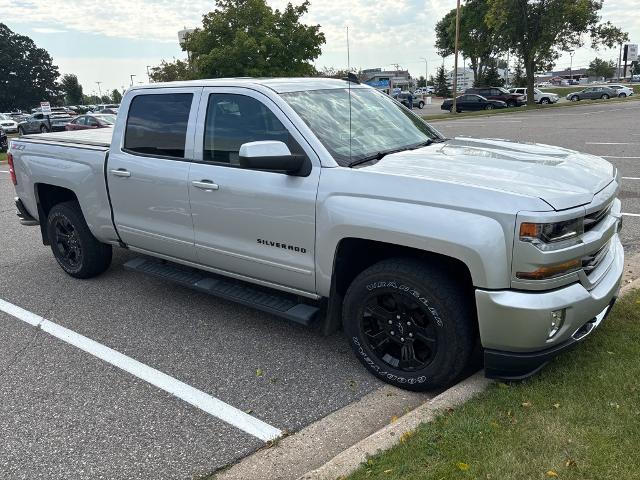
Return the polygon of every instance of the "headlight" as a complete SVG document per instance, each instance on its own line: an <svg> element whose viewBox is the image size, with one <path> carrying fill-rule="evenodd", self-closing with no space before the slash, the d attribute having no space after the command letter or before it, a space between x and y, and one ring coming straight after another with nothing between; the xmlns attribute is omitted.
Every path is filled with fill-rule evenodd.
<svg viewBox="0 0 640 480"><path fill-rule="evenodd" d="M521 241L531 243L541 250L545 251L550 250L554 250L574 245L580 242L580 237L584 232L584 218L580 217L572 220L552 223L523 223L520 225L519 238Z"/></svg>

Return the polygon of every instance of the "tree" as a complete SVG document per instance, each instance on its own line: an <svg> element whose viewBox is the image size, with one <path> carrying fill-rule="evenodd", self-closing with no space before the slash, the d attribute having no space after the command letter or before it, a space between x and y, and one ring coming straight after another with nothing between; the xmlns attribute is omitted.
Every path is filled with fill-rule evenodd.
<svg viewBox="0 0 640 480"><path fill-rule="evenodd" d="M440 66L437 71L437 74L435 79L434 84L435 95L440 97L447 98L451 96L451 90L448 84L445 73L444 66Z"/></svg>
<svg viewBox="0 0 640 480"><path fill-rule="evenodd" d="M600 24L599 12L602 7L602 0L486 0L488 10L485 20L489 28L493 31L498 44L509 46L523 62L526 74L528 103L533 105L535 72L549 68L559 56L560 52L573 50L583 45L583 34L589 34L594 47L599 44L614 45L627 34L609 23Z"/></svg>
<svg viewBox="0 0 640 480"><path fill-rule="evenodd" d="M483 75L479 78L475 80L474 85L478 87L483 86L504 86L504 78L501 77L499 73L496 60L493 60L488 67Z"/></svg>
<svg viewBox="0 0 640 480"><path fill-rule="evenodd" d="M300 18L308 11L309 1L305 0L300 6L293 6L290 2L283 10L273 9L263 0L218 0L217 9L204 15L202 27L187 35L182 48L189 53L196 78L202 78L244 76L263 77L278 76L309 76L315 74L315 67L310 63L321 54L321 45L325 43L325 37L318 25L306 25L300 22Z"/></svg>
<svg viewBox="0 0 640 480"><path fill-rule="evenodd" d="M519 58L515 65L513 79L512 83L514 87L527 87L526 77L523 68L522 62Z"/></svg>
<svg viewBox="0 0 640 480"><path fill-rule="evenodd" d="M640 73L640 62L636 61L633 61L630 68L631 72L631 75L639 75Z"/></svg>
<svg viewBox="0 0 640 480"><path fill-rule="evenodd" d="M53 64L52 59L46 50L37 47L33 40L26 36L16 34L4 24L0 23L0 111L7 111L15 109L31 109L41 101L52 100L58 95L58 86L56 82L59 76L58 68Z"/></svg>
<svg viewBox="0 0 640 480"><path fill-rule="evenodd" d="M606 79L614 76L615 71L617 67L615 61L606 61L596 57L590 62L589 67L587 72L589 76L602 77Z"/></svg>
<svg viewBox="0 0 640 480"><path fill-rule="evenodd" d="M194 73L188 61L178 59L171 62L166 62L164 59L159 66L152 67L150 70L149 76L152 82L167 82L193 79L197 78Z"/></svg>
<svg viewBox="0 0 640 480"><path fill-rule="evenodd" d="M111 94L111 98L113 103L118 104L120 104L122 100L122 94L116 89L114 89Z"/></svg>
<svg viewBox="0 0 640 480"><path fill-rule="evenodd" d="M488 12L487 0L469 0L460 7L460 22L459 51L464 57L469 59L469 65L474 74L474 78L478 79L483 76L484 72L491 60L502 50L498 45L503 45L497 41L494 33L485 22L485 18ZM440 56L446 57L454 53L456 10L454 9L447 13L435 26L436 40L435 45Z"/></svg>
<svg viewBox="0 0 640 480"><path fill-rule="evenodd" d="M434 86L435 84L435 80L432 74L431 76L430 74L429 79L427 82L427 86Z"/></svg>
<svg viewBox="0 0 640 480"><path fill-rule="evenodd" d="M417 87L425 87L427 86L427 82L424 76L420 76L417 81Z"/></svg>
<svg viewBox="0 0 640 480"><path fill-rule="evenodd" d="M78 105L82 103L83 95L83 89L78 80L77 76L72 74L66 74L62 76L60 83L60 88L64 95L64 99L67 105Z"/></svg>

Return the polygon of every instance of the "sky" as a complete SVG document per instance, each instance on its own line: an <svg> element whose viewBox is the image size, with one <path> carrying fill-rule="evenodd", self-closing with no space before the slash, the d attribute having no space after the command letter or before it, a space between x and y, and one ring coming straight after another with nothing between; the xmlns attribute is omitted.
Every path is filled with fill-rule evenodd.
<svg viewBox="0 0 640 480"><path fill-rule="evenodd" d="M211 0L112 0L100 2L81 0L0 0L0 20L16 32L30 37L49 52L62 74L75 73L87 94L121 89L133 83L147 83L146 67L159 64L162 59L185 58L178 44L176 33L184 27L191 28L201 25L202 15L214 8L215 2ZM327 40L321 56L314 62L317 68L328 67L345 68L347 64L346 26L349 30L351 66L358 68L394 68L396 64L417 76L424 75L427 69L430 76L442 62L434 46L434 27L438 20L455 6L455 0L397 0L388 4L366 0L311 0L310 12L301 19L308 24L320 24ZM640 43L640 11L637 0L605 0L601 13L603 21L610 21L630 33L631 43ZM604 48L595 51L587 46L576 51L572 59L565 53L556 64L556 68L588 66L589 61L596 56L617 61L618 51ZM266 0L273 8L282 8L287 2L283 0ZM444 60L448 69L453 65L453 56Z"/></svg>

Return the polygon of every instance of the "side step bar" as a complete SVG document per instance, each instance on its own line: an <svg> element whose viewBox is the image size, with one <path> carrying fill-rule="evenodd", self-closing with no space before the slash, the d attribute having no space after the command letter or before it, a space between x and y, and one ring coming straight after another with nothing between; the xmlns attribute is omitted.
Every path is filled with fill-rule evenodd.
<svg viewBox="0 0 640 480"><path fill-rule="evenodd" d="M139 257L131 260L124 264L125 269L142 273L164 280L168 280L186 287L252 307L306 326L310 326L315 318L319 310L316 306L300 303L294 295L270 290L236 280L171 263L158 260Z"/></svg>

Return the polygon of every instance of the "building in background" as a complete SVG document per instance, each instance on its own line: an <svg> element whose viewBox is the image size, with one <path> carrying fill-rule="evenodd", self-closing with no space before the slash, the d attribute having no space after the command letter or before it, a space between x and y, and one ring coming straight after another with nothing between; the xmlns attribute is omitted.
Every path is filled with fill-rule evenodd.
<svg viewBox="0 0 640 480"><path fill-rule="evenodd" d="M415 89L415 82L407 70L384 70L381 68L373 68L362 70L363 80L364 83L387 93L391 93L392 90L397 90L398 88L402 91L411 90Z"/></svg>
<svg viewBox="0 0 640 480"><path fill-rule="evenodd" d="M460 92L472 87L474 83L475 78L473 70L466 68L459 67L457 71L457 90ZM454 70L452 69L446 73L447 82L452 88L453 84Z"/></svg>

